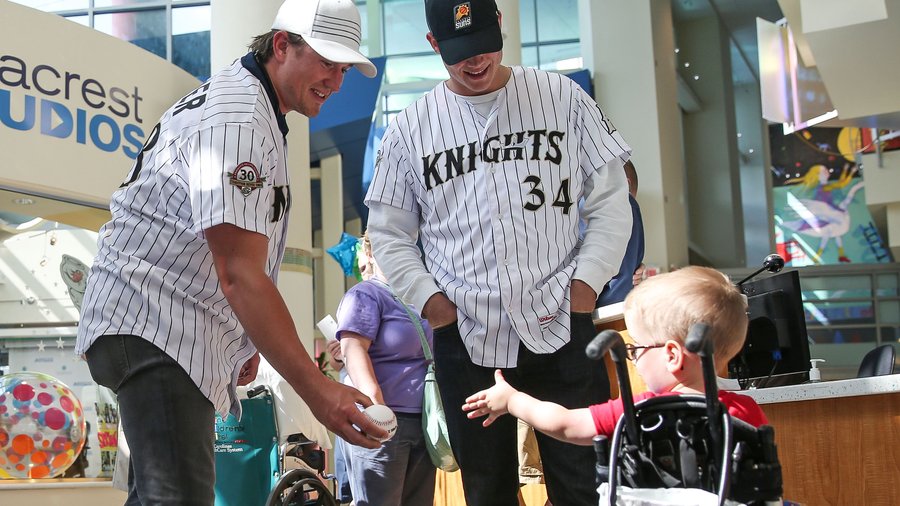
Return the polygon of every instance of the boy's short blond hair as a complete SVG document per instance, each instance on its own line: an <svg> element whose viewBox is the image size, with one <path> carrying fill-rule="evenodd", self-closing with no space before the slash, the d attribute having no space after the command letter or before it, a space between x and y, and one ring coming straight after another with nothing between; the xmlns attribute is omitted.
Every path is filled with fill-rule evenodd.
<svg viewBox="0 0 900 506"><path fill-rule="evenodd" d="M745 340L748 322L746 298L726 275L714 269L703 267L691 266L671 272L651 277L641 283L631 291L624 302L624 311L627 321L640 321L650 335L641 337L655 344L660 344L668 340L683 342L693 324L702 322L711 326L708 338L712 339L715 360L717 367L731 360L741 349Z"/></svg>

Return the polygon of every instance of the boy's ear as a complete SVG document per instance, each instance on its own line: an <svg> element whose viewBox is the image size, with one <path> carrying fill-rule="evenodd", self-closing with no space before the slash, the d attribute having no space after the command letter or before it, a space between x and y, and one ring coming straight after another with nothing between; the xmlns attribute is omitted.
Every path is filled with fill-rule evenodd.
<svg viewBox="0 0 900 506"><path fill-rule="evenodd" d="M673 374L679 371L683 370L686 350L682 344L673 340L668 340L665 344L664 350L666 354L666 367L668 372Z"/></svg>

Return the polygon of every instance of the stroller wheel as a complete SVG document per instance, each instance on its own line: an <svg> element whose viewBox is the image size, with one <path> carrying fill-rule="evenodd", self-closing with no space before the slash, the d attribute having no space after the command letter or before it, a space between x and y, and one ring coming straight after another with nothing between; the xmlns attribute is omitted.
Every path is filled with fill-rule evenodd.
<svg viewBox="0 0 900 506"><path fill-rule="evenodd" d="M270 506L338 506L332 494L314 472L304 469L293 469L283 475L270 493L266 505Z"/></svg>

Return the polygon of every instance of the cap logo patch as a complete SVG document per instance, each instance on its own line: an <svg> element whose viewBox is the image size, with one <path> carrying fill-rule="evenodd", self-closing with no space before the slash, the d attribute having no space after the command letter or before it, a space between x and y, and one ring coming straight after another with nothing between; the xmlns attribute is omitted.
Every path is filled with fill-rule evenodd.
<svg viewBox="0 0 900 506"><path fill-rule="evenodd" d="M468 27L472 25L471 8L470 2L466 2L461 4L456 5L453 10L454 16L454 25L456 30L460 30Z"/></svg>
<svg viewBox="0 0 900 506"><path fill-rule="evenodd" d="M260 176L258 169L251 162L243 162L237 166L233 172L227 173L229 177L229 183L238 188L243 196L246 197L250 195L252 191L261 187L266 178Z"/></svg>

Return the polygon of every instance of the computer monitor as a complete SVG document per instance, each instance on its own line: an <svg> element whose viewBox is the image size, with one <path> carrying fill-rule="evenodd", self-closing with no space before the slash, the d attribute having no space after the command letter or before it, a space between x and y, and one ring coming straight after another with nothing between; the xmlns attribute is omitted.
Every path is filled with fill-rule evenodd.
<svg viewBox="0 0 900 506"><path fill-rule="evenodd" d="M739 287L747 297L749 322L746 340L741 352L729 363L729 375L741 383L742 388L776 386L802 383L807 380L810 366L809 345L801 296L798 271L788 271L766 278L745 283Z"/></svg>

